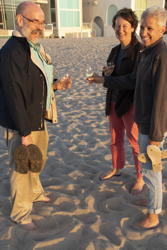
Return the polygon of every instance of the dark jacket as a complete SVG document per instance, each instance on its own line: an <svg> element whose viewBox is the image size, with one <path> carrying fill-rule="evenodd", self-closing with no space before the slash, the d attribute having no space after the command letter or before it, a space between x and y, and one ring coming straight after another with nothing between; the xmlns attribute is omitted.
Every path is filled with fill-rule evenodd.
<svg viewBox="0 0 167 250"><path fill-rule="evenodd" d="M122 60L119 71L115 69L114 70L112 74L112 78L118 77L119 76L123 76L130 73L134 70L134 66L136 61L137 56L141 47L140 43L138 42L136 38L134 38L131 43L127 50L127 54L126 55ZM115 110L118 116L119 117L120 117L130 110L130 108L133 103L134 92L134 88L130 89L126 89L120 90L119 91L115 107ZM111 110L112 94L113 89L110 85L110 81L105 81L104 86L108 88L106 98L106 116L110 115ZM118 45L112 49L110 54L107 60L107 62L111 62L116 65L117 56L119 55L119 51L122 45Z"/></svg>
<svg viewBox="0 0 167 250"><path fill-rule="evenodd" d="M134 104L135 106L135 120L138 124L139 130L141 133L149 135L151 140L156 141L162 141L164 134L167 130L167 44L161 39L151 46L147 47L142 53L141 51L140 60L137 69L136 81L135 100Z"/></svg>
<svg viewBox="0 0 167 250"><path fill-rule="evenodd" d="M135 120L139 127L139 131L143 134L149 135L151 141L162 141L164 134L167 130L167 55L167 46L162 37L161 39L151 46L148 47L139 53L136 64L132 73L122 76L112 77L114 76L105 77L105 81L104 85L107 87L123 90L124 89L135 89L134 100L135 116Z"/></svg>
<svg viewBox="0 0 167 250"><path fill-rule="evenodd" d="M44 130L44 119L46 100L46 85L45 78L43 74L39 68L32 62L30 55L30 50L29 45L26 39L22 37L18 37L12 36L7 42L0 50L0 125L7 128L18 131L21 136L25 136L31 133L31 131Z"/></svg>

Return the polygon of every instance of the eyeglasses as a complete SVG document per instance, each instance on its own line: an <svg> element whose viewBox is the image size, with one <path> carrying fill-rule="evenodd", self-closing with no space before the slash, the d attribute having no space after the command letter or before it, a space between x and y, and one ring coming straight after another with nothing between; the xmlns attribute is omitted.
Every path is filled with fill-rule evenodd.
<svg viewBox="0 0 167 250"><path fill-rule="evenodd" d="M28 21L36 25L40 25L45 26L46 25L45 21L41 22L40 21L36 19L32 19L28 18L23 15L21 16L26 19Z"/></svg>

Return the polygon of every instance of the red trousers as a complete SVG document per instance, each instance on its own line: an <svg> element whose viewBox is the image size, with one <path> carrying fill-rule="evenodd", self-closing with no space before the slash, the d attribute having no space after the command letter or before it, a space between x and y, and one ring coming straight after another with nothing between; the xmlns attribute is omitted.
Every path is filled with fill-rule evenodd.
<svg viewBox="0 0 167 250"><path fill-rule="evenodd" d="M124 142L125 132L126 132L127 137L130 144L132 148L132 152L133 154L136 171L137 177L141 177L141 171L140 164L137 158L137 154L139 153L138 136L138 129L136 123L134 122L133 115L133 107L131 107L129 111L121 117L118 117L115 111L115 104L113 101L111 108L111 113L109 117L110 126L111 138L111 148L112 160L113 168L120 169L124 168L125 162Z"/></svg>

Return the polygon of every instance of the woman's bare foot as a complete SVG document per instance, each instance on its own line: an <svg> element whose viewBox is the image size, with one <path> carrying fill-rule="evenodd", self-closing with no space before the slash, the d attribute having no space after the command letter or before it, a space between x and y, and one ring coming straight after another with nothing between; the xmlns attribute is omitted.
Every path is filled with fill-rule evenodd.
<svg viewBox="0 0 167 250"><path fill-rule="evenodd" d="M135 184L134 185L131 190L132 195L133 194L137 194L141 192L145 184L145 183L142 176L140 177L138 177Z"/></svg>
<svg viewBox="0 0 167 250"><path fill-rule="evenodd" d="M153 229L155 227L159 225L159 219L157 214L148 214L144 220L138 223L138 226L142 227L140 228L149 229Z"/></svg>
<svg viewBox="0 0 167 250"><path fill-rule="evenodd" d="M114 168L113 170L106 175L102 177L100 177L100 180L107 180L113 177L114 176L120 176L120 171L121 170L117 169Z"/></svg>

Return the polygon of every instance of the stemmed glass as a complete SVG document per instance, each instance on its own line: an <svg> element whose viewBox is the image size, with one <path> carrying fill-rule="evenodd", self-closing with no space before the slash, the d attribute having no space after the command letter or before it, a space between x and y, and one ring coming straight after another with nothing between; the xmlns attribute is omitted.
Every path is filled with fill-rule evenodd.
<svg viewBox="0 0 167 250"><path fill-rule="evenodd" d="M67 89L72 87L72 82L71 78L69 74L65 74L62 78L62 79L65 83L65 88Z"/></svg>
<svg viewBox="0 0 167 250"><path fill-rule="evenodd" d="M107 64L106 69L107 69L104 73L105 76L110 76L111 75L113 71L115 66L113 62L107 62Z"/></svg>
<svg viewBox="0 0 167 250"><path fill-rule="evenodd" d="M68 89L68 93L70 88L71 90L72 85L72 81L71 77L68 73L64 75L61 79L64 83L64 86L67 91ZM72 99L71 95L69 94L70 93L66 94L66 96L68 99Z"/></svg>
<svg viewBox="0 0 167 250"><path fill-rule="evenodd" d="M85 71L86 78L91 77L94 73L94 71L92 67L90 66L88 66ZM92 91L94 90L92 86L91 88L92 83L89 83L90 87L89 85L89 90Z"/></svg>

